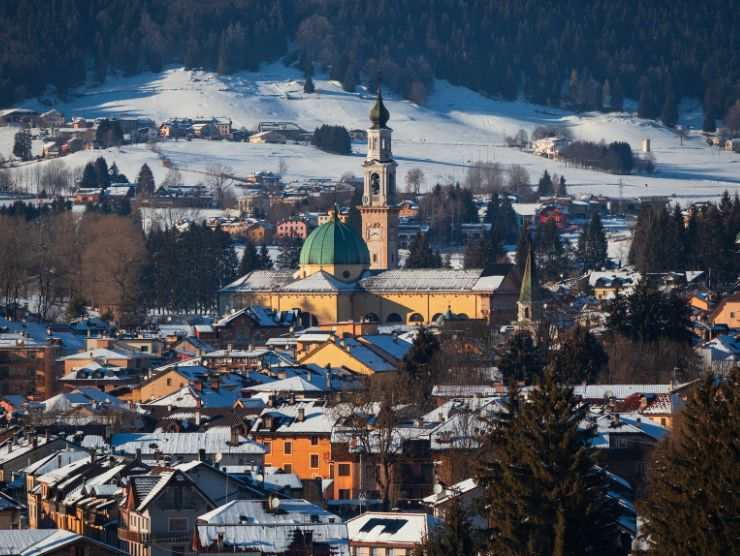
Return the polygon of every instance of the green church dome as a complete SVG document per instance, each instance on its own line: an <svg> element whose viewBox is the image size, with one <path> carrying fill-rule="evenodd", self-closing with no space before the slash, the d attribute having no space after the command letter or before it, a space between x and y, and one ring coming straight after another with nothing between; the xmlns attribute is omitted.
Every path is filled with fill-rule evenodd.
<svg viewBox="0 0 740 556"><path fill-rule="evenodd" d="M377 95L376 102L370 112L370 119L373 129L381 129L385 128L390 116L389 112L383 102L381 89L379 85Z"/></svg>
<svg viewBox="0 0 740 556"><path fill-rule="evenodd" d="M300 265L370 265L369 251L365 242L350 226L340 221L335 217L331 217L330 221L316 228L305 240L300 253Z"/></svg>

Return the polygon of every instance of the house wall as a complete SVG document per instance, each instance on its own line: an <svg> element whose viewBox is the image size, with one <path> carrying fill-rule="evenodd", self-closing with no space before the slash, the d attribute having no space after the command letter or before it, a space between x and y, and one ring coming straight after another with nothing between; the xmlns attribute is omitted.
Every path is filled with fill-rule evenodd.
<svg viewBox="0 0 740 556"><path fill-rule="evenodd" d="M290 465L290 472L294 473L302 480L309 480L317 478L329 479L331 475L331 444L329 435L280 435L258 434L255 439L261 443L270 442L270 452L265 455L265 465L276 467L284 469L286 464ZM318 467L311 467L311 455L318 455ZM285 454L285 443L291 443L291 454ZM312 438L316 439L316 443L312 444Z"/></svg>
<svg viewBox="0 0 740 556"><path fill-rule="evenodd" d="M159 375L148 382L131 389L131 392L119 396L121 400L137 402L142 402L160 398L173 393L177 391L189 383L187 379L176 371L172 369Z"/></svg>
<svg viewBox="0 0 740 556"><path fill-rule="evenodd" d="M733 329L740 328L740 302L730 301L722 304L717 310L713 317L713 325L725 325L729 328Z"/></svg>
<svg viewBox="0 0 740 556"><path fill-rule="evenodd" d="M309 364L313 363L322 367L329 365L333 367L344 367L356 373L364 375L370 375L374 374L374 370L353 357L343 349L332 342L328 342L323 345L312 352L309 353L298 361L302 364Z"/></svg>

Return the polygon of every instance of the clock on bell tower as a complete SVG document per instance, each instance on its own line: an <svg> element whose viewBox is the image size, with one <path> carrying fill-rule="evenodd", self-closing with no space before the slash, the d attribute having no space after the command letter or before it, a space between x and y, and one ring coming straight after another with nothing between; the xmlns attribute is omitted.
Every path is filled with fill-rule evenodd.
<svg viewBox="0 0 740 556"><path fill-rule="evenodd" d="M362 236L368 247L370 254L370 269L388 269L397 267L398 247L398 209L395 205L396 179L396 171L397 163L393 160L391 144L392 130L386 126L389 119L389 113L383 103L382 94L379 86L376 102L370 113L371 127L367 130L368 138L367 158L363 163L364 182L362 204L359 208L362 216Z"/></svg>

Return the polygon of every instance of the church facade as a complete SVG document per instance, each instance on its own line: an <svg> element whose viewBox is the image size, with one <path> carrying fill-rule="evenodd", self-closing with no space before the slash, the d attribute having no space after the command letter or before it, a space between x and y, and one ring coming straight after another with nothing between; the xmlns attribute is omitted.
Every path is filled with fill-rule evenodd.
<svg viewBox="0 0 740 556"><path fill-rule="evenodd" d="M226 312L257 304L279 311L301 310L311 324L325 325L345 321L427 325L450 311L458 317L496 322L508 322L515 314L518 288L507 271L497 275L485 275L481 269L398 269L398 207L396 201L396 164L392 154L392 131L387 125L390 116L380 93L370 113L367 156L363 164L364 178L362 204L359 208L362 218L362 238L331 211L329 221L315 229L305 241L301 250L299 271L285 270L254 271L226 286L219 292L219 309Z"/></svg>

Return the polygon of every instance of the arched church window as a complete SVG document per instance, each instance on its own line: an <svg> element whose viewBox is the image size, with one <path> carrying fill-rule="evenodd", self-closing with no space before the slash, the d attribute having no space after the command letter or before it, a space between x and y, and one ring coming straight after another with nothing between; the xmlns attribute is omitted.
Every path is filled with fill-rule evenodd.
<svg viewBox="0 0 740 556"><path fill-rule="evenodd" d="M403 319L402 316L397 313L392 313L387 316L387 322L390 323L403 323Z"/></svg>
<svg viewBox="0 0 740 556"><path fill-rule="evenodd" d="M371 176L371 184L372 194L377 196L380 192L380 178L379 174L375 173L374 172Z"/></svg>
<svg viewBox="0 0 740 556"><path fill-rule="evenodd" d="M525 308L524 311L524 316L527 320L530 316L530 313L529 308Z"/></svg>
<svg viewBox="0 0 740 556"><path fill-rule="evenodd" d="M432 317L432 321L435 322L442 316L442 313L437 313Z"/></svg>
<svg viewBox="0 0 740 556"><path fill-rule="evenodd" d="M409 320L410 322L415 323L421 323L425 320L424 319L422 315L418 313L414 313L410 315Z"/></svg>
<svg viewBox="0 0 740 556"><path fill-rule="evenodd" d="M368 323L376 323L380 320L377 314L370 312L372 313L368 313L363 317L362 321Z"/></svg>

